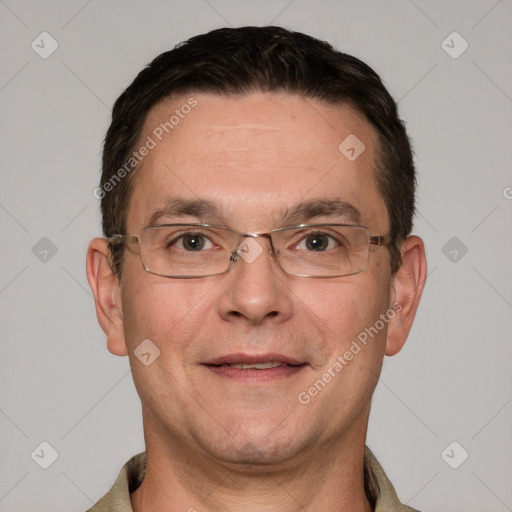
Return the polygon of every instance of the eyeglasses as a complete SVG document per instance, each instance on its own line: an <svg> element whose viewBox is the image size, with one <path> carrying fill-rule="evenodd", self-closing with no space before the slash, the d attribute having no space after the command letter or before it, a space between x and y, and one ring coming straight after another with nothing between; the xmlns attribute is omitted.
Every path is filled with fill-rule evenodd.
<svg viewBox="0 0 512 512"><path fill-rule="evenodd" d="M369 230L361 226L338 224L304 224L275 229L267 233L240 233L228 227L209 224L163 224L144 228L139 235L114 235L107 240L114 246L125 244L138 244L142 265L147 272L168 278L192 278L219 275L227 272L233 263L241 258L249 263L255 260L263 252L263 248L255 239L259 237L270 239L271 253L276 259L281 269L287 274L302 277L334 277L350 275L362 272L368 267L370 245L385 246L390 244L390 237L370 235Z"/></svg>

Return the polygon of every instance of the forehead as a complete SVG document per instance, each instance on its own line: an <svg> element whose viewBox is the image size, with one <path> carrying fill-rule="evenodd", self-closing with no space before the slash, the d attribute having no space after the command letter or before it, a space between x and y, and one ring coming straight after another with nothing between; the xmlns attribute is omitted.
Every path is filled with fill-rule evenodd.
<svg viewBox="0 0 512 512"><path fill-rule="evenodd" d="M127 217L127 226L131 231L143 228L158 209L162 210L169 201L184 200L206 200L216 204L233 227L248 229L272 229L271 223L293 205L320 198L342 201L352 205L361 212L361 218L367 223L374 221L385 222L387 215L377 187L375 168L376 138L374 129L364 117L348 105L333 105L289 94L254 93L229 97L202 93L165 100L153 107L146 118L139 142L152 147L144 157L135 177Z"/></svg>

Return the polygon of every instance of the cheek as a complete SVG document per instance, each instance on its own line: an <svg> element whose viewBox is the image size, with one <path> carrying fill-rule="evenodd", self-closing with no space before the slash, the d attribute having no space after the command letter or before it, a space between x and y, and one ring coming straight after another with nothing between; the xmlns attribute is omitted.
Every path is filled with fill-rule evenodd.
<svg viewBox="0 0 512 512"><path fill-rule="evenodd" d="M307 282L310 286L297 289L295 293L303 307L304 312L310 317L310 321L318 325L325 333L331 344L341 349L348 344L367 328L371 327L379 317L388 307L389 284L380 283L369 275L363 280L364 274L359 274L342 280L323 281L316 287Z"/></svg>
<svg viewBox="0 0 512 512"><path fill-rule="evenodd" d="M146 273L137 279L127 279L127 283L123 293L123 320L125 337L127 345L133 351L142 340L149 339L155 343L161 350L165 350L167 340L179 342L180 337L175 335L184 329L193 314L194 309L200 306L201 298L209 290L189 290L188 282L167 280Z"/></svg>
<svg viewBox="0 0 512 512"><path fill-rule="evenodd" d="M217 276L209 278L184 280L167 279L135 269L133 274L126 274L126 287L122 289L123 299L123 323L125 339L130 355L145 338L151 340L160 350L159 363L178 373L190 370L184 362L193 360L205 340L209 338L218 318L215 317L215 306L218 301L218 287L226 276Z"/></svg>

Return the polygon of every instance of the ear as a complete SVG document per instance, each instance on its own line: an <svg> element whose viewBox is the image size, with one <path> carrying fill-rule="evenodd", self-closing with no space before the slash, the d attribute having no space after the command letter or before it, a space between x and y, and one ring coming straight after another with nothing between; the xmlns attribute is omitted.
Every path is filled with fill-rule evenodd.
<svg viewBox="0 0 512 512"><path fill-rule="evenodd" d="M398 353L404 345L411 328L419 303L426 279L427 265L424 244L421 238L412 235L404 241L402 248L402 263L394 277L392 287L392 298L391 307L397 313L388 324L388 332L385 355L392 356Z"/></svg>
<svg viewBox="0 0 512 512"><path fill-rule="evenodd" d="M124 335L120 283L113 271L110 264L110 256L107 239L95 238L90 242L87 253L86 266L87 277L94 297L97 316L99 324L107 336L107 347L110 352L116 355L122 356L128 353L125 342Z"/></svg>

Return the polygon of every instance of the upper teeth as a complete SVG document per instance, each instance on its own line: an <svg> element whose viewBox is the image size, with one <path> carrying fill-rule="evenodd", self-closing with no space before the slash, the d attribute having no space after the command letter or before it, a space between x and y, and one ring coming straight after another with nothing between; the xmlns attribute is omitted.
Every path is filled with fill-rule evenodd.
<svg viewBox="0 0 512 512"><path fill-rule="evenodd" d="M272 362L256 363L251 364L233 363L229 364L230 367L238 369L267 369L274 368L280 366L285 363L282 363L278 361L270 361Z"/></svg>

